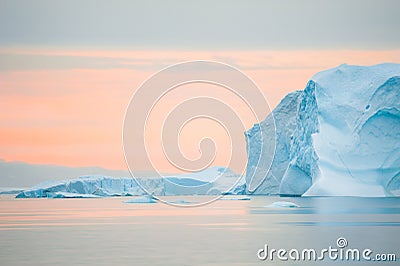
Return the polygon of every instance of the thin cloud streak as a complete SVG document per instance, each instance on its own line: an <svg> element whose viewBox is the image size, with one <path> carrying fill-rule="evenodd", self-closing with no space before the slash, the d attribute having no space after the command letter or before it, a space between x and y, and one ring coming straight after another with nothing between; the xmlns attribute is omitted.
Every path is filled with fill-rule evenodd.
<svg viewBox="0 0 400 266"><path fill-rule="evenodd" d="M238 50L226 51L191 51L139 50L122 51L102 50L87 51L83 50L52 50L0 49L0 72L15 71L54 70L79 69L132 69L142 71L156 71L176 63L192 60L211 60L230 64L242 70L257 70L323 68L332 67L343 63L354 64L370 65L382 62L400 62L400 50L385 50L381 51L371 50L314 50L288 50L242 51Z"/></svg>

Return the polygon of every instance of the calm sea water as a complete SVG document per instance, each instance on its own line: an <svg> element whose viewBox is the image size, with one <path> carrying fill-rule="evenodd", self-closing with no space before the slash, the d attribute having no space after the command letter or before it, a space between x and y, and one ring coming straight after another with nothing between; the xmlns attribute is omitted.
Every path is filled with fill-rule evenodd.
<svg viewBox="0 0 400 266"><path fill-rule="evenodd" d="M347 248L370 249L376 253L397 254L397 262L354 262L325 260L311 263L315 265L335 264L358 265L358 264L399 265L400 257L400 198L299 198L253 197L248 201L221 200L202 207L190 208L176 208L159 203L153 204L125 204L126 198L70 199L16 199L10 196L0 196L0 265L271 265L304 265L312 262L279 261L279 259L260 261L256 252L267 244L269 248L282 249L312 249L320 250L329 246L336 247L336 240L340 237L346 238L348 244ZM282 200L297 203L301 208L265 208L271 203ZM202 201L195 197L184 197L189 201Z"/></svg>

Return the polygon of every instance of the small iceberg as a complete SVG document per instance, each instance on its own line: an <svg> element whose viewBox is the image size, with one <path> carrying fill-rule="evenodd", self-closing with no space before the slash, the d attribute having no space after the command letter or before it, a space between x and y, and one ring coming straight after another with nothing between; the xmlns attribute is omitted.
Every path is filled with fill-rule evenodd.
<svg viewBox="0 0 400 266"><path fill-rule="evenodd" d="M194 204L197 202L193 202L182 199L180 199L173 201L169 201L169 203L176 204Z"/></svg>
<svg viewBox="0 0 400 266"><path fill-rule="evenodd" d="M157 203L153 196L146 195L146 196L134 198L126 201L124 201L124 203L133 204L141 204L146 203L144 204L151 203Z"/></svg>
<svg viewBox="0 0 400 266"><path fill-rule="evenodd" d="M269 205L268 205L264 207L271 208L299 208L300 206L295 203L286 201L279 201L275 202Z"/></svg>
<svg viewBox="0 0 400 266"><path fill-rule="evenodd" d="M220 200L251 200L251 198L246 196L240 197L229 197L223 196L225 197L221 197Z"/></svg>

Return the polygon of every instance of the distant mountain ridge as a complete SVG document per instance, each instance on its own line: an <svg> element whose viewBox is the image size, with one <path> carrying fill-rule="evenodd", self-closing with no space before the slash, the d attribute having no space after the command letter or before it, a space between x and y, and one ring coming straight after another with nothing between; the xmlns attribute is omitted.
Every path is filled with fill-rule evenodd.
<svg viewBox="0 0 400 266"><path fill-rule="evenodd" d="M54 165L32 164L24 162L16 161L7 162L7 161L0 159L0 187L29 187L41 182L48 180L60 180L77 177L84 175L103 175L119 177L129 177L130 175L128 171L120 170L112 170L99 167L73 167Z"/></svg>

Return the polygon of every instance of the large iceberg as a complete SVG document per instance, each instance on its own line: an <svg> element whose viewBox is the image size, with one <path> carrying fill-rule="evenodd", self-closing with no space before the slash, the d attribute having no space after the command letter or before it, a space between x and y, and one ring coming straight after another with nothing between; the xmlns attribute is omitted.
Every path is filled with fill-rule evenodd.
<svg viewBox="0 0 400 266"><path fill-rule="evenodd" d="M220 167L211 167L203 171L173 176L159 177L143 177L134 179L130 177L117 178L108 176L83 176L78 178L62 181L47 181L38 184L29 189L20 192L16 197L19 198L38 198L42 197L55 198L70 198L75 196L80 198L87 197L132 196L151 194L159 196L168 195L197 195L242 194L245 192L245 183L241 176L235 173L231 169Z"/></svg>
<svg viewBox="0 0 400 266"><path fill-rule="evenodd" d="M247 191L256 194L269 194L315 196L400 196L400 64L381 64L369 67L344 65L318 73L309 81L305 89L287 95L266 119L245 133L247 142L248 160L246 179L248 185L253 178L263 178L263 182L253 191ZM275 155L268 145L268 139L274 137L276 141ZM271 167L267 169L262 167L262 160L273 158ZM258 154L251 151L262 150ZM257 163L261 157L261 163Z"/></svg>

